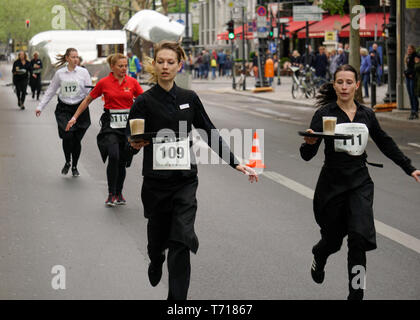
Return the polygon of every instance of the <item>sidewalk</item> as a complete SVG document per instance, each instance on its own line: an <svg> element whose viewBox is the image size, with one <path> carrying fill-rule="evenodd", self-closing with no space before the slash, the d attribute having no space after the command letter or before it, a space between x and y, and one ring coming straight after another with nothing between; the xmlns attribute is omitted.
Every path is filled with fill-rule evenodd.
<svg viewBox="0 0 420 320"><path fill-rule="evenodd" d="M277 86L277 78L274 79L273 84L273 92L263 92L255 93L251 91L255 88L255 79L252 77L246 77L246 91L243 91L242 88L237 88L235 91L232 87L232 78L217 78L214 80L193 79L192 84L208 84L206 90L220 93L242 95L269 101L274 103L309 107L310 108L315 108L315 99L307 99L303 97L294 100L291 94L292 78L284 76L280 78L281 84ZM391 112L377 112L376 115L378 119L386 119L410 123L420 125L420 119L408 120L410 113L410 109L399 110L401 109L395 109ZM387 91L387 84L383 84L382 86L376 88L376 104L382 104ZM366 106L371 107L371 101L365 98L363 104ZM236 77L236 86L238 81L239 77Z"/></svg>

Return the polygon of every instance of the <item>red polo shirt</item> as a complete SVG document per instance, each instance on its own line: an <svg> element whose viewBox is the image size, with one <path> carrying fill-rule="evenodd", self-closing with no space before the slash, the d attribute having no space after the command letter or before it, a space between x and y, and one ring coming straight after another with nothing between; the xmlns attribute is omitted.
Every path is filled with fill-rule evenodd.
<svg viewBox="0 0 420 320"><path fill-rule="evenodd" d="M94 88L89 94L93 99L95 99L103 94L105 103L103 108L110 109L124 109L131 108L133 103L133 99L144 92L144 91L139 84L136 79L126 75L121 84L120 85L118 79L114 77L112 71L107 77L103 78L98 82Z"/></svg>

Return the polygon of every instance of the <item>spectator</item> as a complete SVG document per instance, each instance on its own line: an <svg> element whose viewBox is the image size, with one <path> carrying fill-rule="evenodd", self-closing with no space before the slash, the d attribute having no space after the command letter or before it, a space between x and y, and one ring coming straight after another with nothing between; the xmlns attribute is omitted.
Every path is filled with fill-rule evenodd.
<svg viewBox="0 0 420 320"><path fill-rule="evenodd" d="M231 76L232 63L230 55L228 55L227 54L225 63L224 67L224 71L226 76L229 77Z"/></svg>
<svg viewBox="0 0 420 320"><path fill-rule="evenodd" d="M415 95L418 99L420 96L420 56L418 53L415 58L415 74L416 84Z"/></svg>
<svg viewBox="0 0 420 320"><path fill-rule="evenodd" d="M376 69L377 83L378 86L381 86L382 68L382 60L380 55L377 49L379 47L378 46L375 42L372 46L372 49L370 53L371 57L372 66L375 66Z"/></svg>
<svg viewBox="0 0 420 320"><path fill-rule="evenodd" d="M337 49L338 58L337 59L337 67L342 65L347 64L347 58L343 49L343 48L338 47L340 48Z"/></svg>
<svg viewBox="0 0 420 320"><path fill-rule="evenodd" d="M219 77L224 76L225 74L225 70L226 54L222 51L224 50L220 50L218 54L217 61L219 65Z"/></svg>
<svg viewBox="0 0 420 320"><path fill-rule="evenodd" d="M256 51L253 57L252 64L253 64L252 69L253 67L253 73L256 81L257 81L259 77L258 70L259 70L258 67L258 54Z"/></svg>
<svg viewBox="0 0 420 320"><path fill-rule="evenodd" d="M201 53L196 57L194 59L194 72L193 76L195 79L200 77L200 65L202 61L202 57Z"/></svg>
<svg viewBox="0 0 420 320"><path fill-rule="evenodd" d="M345 63L343 64L348 64L349 62L349 55L350 51L349 47L349 43L346 43L344 46L344 50L345 58L346 56Z"/></svg>
<svg viewBox="0 0 420 320"><path fill-rule="evenodd" d="M315 73L316 77L320 77L325 79L327 71L328 65L328 59L325 53L325 47L321 46L320 46L318 50L319 50L318 54L316 55L315 64Z"/></svg>
<svg viewBox="0 0 420 320"><path fill-rule="evenodd" d="M334 49L332 49L330 54L329 61L329 75L330 75L329 79L332 79L335 72L338 67L338 63L339 55L338 55L336 50Z"/></svg>
<svg viewBox="0 0 420 320"><path fill-rule="evenodd" d="M416 77L415 68L415 57L417 56L414 45L408 45L407 52L405 57L406 69L404 72L406 79L407 90L409 95L411 107L411 113L408 120L418 119L418 112L419 104L417 96L415 94L415 84L416 80L415 75Z"/></svg>
<svg viewBox="0 0 420 320"><path fill-rule="evenodd" d="M316 57L312 49L312 46L310 45L308 45L308 53L309 53L308 57L308 61L306 62L306 50L305 52L301 58L301 64L303 64L307 63L310 67L315 67L315 63Z"/></svg>
<svg viewBox="0 0 420 320"><path fill-rule="evenodd" d="M203 71L202 78L208 79L209 70L210 64L210 55L208 51L204 50L203 51L203 59L202 63L203 67Z"/></svg>
<svg viewBox="0 0 420 320"><path fill-rule="evenodd" d="M362 80L363 86L365 90L365 96L362 98L369 98L369 93L368 88L370 81L371 60L371 59L366 48L361 48L360 51L361 58L360 73L362 77Z"/></svg>
<svg viewBox="0 0 420 320"><path fill-rule="evenodd" d="M217 60L216 59L213 55L211 58L210 66L211 66L212 75L212 79L213 81L216 77Z"/></svg>
<svg viewBox="0 0 420 320"><path fill-rule="evenodd" d="M141 66L139 60L137 56L133 54L131 50L129 50L127 51L128 61L128 68L129 66L128 72L130 76L136 79L137 79L138 76L141 70Z"/></svg>

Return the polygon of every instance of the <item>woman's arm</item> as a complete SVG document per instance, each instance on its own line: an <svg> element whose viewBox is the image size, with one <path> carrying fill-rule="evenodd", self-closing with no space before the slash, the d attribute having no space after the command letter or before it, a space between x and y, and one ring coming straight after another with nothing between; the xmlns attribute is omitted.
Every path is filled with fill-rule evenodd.
<svg viewBox="0 0 420 320"><path fill-rule="evenodd" d="M72 118L69 121L66 127L66 131L69 131L72 126L76 123L77 119L80 115L80 114L84 112L85 110L94 99L89 95L88 94L79 106L76 111Z"/></svg>

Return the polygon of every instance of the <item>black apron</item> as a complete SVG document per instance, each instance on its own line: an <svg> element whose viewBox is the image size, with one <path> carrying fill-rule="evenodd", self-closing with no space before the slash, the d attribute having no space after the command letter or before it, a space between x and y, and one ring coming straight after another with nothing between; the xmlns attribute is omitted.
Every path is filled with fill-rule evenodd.
<svg viewBox="0 0 420 320"><path fill-rule="evenodd" d="M104 109L104 112L101 117L100 120L101 129L97 136L97 143L103 162L105 163L108 156L108 146L112 144L124 144L124 151L123 156L126 163L126 167L130 167L132 160L134 154L138 152L138 151L132 148L129 143L125 134L125 128L117 129L111 128L110 123L111 121L110 112L108 109Z"/></svg>
<svg viewBox="0 0 420 320"><path fill-rule="evenodd" d="M148 177L144 177L141 193L141 196L144 208L144 216L149 219L158 220L160 232L154 232L157 234L165 230L166 243L162 249L168 248L168 241L173 241L180 242L186 245L193 253L197 252L199 244L194 228L194 224L197 210L197 204L196 193L198 185L198 180L197 176L186 178L168 179L163 182L162 179L157 179ZM152 239L152 241L161 241L161 239Z"/></svg>
<svg viewBox="0 0 420 320"><path fill-rule="evenodd" d="M363 162L359 165L351 165L347 167L330 165L327 164L323 166L317 184L313 202L315 219L319 226L328 233L336 233L342 230L346 233L353 232L360 234L365 238L366 243L365 251L376 249L376 236L375 232L373 210L374 184L369 174L368 169Z"/></svg>
<svg viewBox="0 0 420 320"><path fill-rule="evenodd" d="M73 116L79 106L81 102L77 104L72 105L66 104L59 99L55 112L55 116L57 121L58 126L59 138L64 139L69 138L72 134L76 132L81 141L81 139L90 125L91 124L89 108L86 109L78 118L76 122L70 129L67 133L65 130L68 122Z"/></svg>

